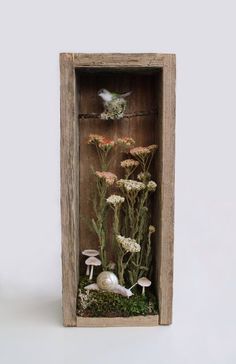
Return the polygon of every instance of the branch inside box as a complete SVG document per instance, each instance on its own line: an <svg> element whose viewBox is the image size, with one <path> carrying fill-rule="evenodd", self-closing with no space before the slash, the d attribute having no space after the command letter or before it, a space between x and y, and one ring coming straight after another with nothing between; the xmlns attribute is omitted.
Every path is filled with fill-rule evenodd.
<svg viewBox="0 0 236 364"><path fill-rule="evenodd" d="M123 117L124 118L142 117L143 116L157 115L157 109L152 109L154 110L145 111L135 112L125 113ZM79 113L79 118L84 119L92 119L96 118L100 119L101 117L101 113L96 113L90 112L92 113Z"/></svg>

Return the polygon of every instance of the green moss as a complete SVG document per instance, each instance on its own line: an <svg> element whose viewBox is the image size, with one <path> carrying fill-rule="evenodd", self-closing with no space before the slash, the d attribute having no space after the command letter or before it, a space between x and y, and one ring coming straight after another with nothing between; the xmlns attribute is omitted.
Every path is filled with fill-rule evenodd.
<svg viewBox="0 0 236 364"><path fill-rule="evenodd" d="M112 101L104 103L104 111L101 115L101 119L106 120L110 120L108 119L114 120L123 118L127 103L126 100L125 100L121 98L117 98Z"/></svg>
<svg viewBox="0 0 236 364"><path fill-rule="evenodd" d="M129 298L121 296L121 295L103 291L91 291L88 293L84 288L87 284L92 283L88 281L87 277L81 277L78 291L77 306L77 313L79 316L92 317L125 317L141 315L153 315L157 314L157 301L154 295L148 291L144 297L139 291Z"/></svg>

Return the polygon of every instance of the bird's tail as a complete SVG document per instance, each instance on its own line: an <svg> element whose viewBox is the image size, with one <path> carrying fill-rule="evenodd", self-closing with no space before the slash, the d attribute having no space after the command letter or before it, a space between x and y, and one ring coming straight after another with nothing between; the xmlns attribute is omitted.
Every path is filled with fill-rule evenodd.
<svg viewBox="0 0 236 364"><path fill-rule="evenodd" d="M132 92L133 91L130 91L119 95L119 97L120 97L124 98L129 96Z"/></svg>

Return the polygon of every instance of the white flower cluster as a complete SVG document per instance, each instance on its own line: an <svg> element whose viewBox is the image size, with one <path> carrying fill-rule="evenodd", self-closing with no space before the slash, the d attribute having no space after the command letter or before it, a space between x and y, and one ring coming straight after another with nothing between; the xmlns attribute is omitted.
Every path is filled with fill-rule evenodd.
<svg viewBox="0 0 236 364"><path fill-rule="evenodd" d="M153 181L149 181L147 185L147 187L148 191L153 192L156 190L157 184Z"/></svg>
<svg viewBox="0 0 236 364"><path fill-rule="evenodd" d="M148 172L141 172L137 175L137 179L143 182L150 180L151 176L152 175Z"/></svg>
<svg viewBox="0 0 236 364"><path fill-rule="evenodd" d="M156 230L154 226L152 225L150 225L149 228L149 233L151 234L155 232Z"/></svg>
<svg viewBox="0 0 236 364"><path fill-rule="evenodd" d="M128 192L133 191L137 191L137 192L142 190L145 189L145 185L144 183L133 180L129 180L121 179L117 181L117 185L118 187L122 187Z"/></svg>
<svg viewBox="0 0 236 364"><path fill-rule="evenodd" d="M125 200L125 198L121 196L113 194L114 195L109 196L106 200L107 202L115 207L122 204Z"/></svg>
<svg viewBox="0 0 236 364"><path fill-rule="evenodd" d="M121 244L121 245L126 252L134 253L136 252L140 252L141 248L141 246L137 243L135 239L127 238L124 237L120 235L117 235L116 238L118 243Z"/></svg>

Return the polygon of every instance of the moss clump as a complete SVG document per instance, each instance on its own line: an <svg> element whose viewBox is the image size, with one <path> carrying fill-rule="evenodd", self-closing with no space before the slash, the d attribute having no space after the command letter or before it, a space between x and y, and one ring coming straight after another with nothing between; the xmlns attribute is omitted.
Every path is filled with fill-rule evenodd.
<svg viewBox="0 0 236 364"><path fill-rule="evenodd" d="M106 103L105 101L104 106L104 111L101 115L101 119L106 120L110 120L108 119L114 120L123 118L127 103L123 98L118 98Z"/></svg>
<svg viewBox="0 0 236 364"><path fill-rule="evenodd" d="M86 277L82 277L80 281L78 292L77 303L77 315L87 317L125 317L143 315L153 315L157 314L157 301L154 295L149 292L148 291L144 297L141 293L137 292L129 298L121 296L121 295L103 291L91 291L89 292L84 289L85 286L90 283Z"/></svg>

